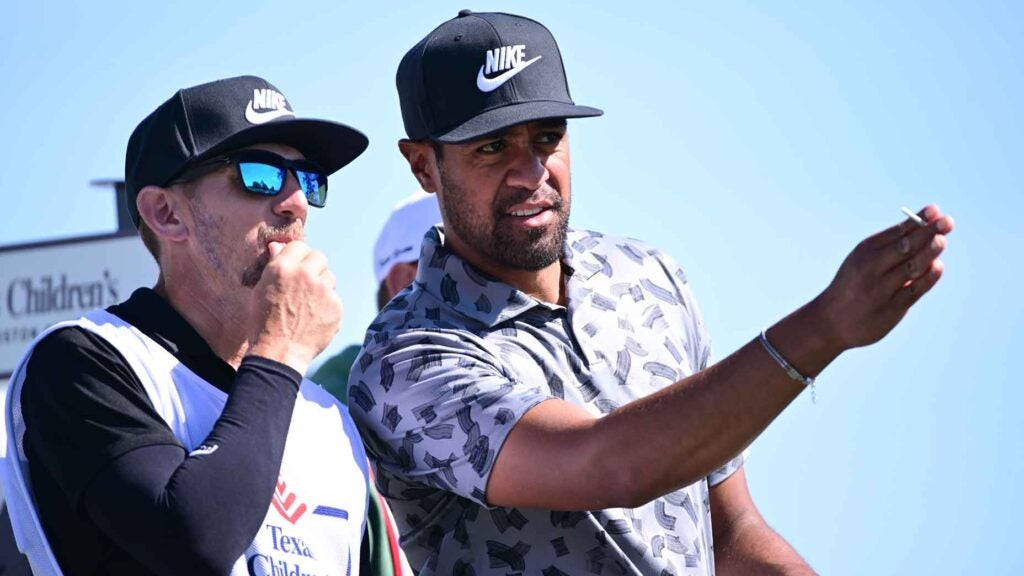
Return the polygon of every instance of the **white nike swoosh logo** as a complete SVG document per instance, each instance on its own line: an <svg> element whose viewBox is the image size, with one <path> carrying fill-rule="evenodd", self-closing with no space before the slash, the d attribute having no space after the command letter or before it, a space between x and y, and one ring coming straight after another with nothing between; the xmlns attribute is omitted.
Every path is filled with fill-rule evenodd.
<svg viewBox="0 0 1024 576"><path fill-rule="evenodd" d="M495 90L530 65L541 58L543 55L539 55L523 63L519 66L511 69L494 78L488 78L484 76L484 66L481 66L477 78L477 88L483 92L490 92Z"/></svg>
<svg viewBox="0 0 1024 576"><path fill-rule="evenodd" d="M192 456L207 455L216 452L219 447L217 444L209 445L204 444L189 453L190 458Z"/></svg>
<svg viewBox="0 0 1024 576"><path fill-rule="evenodd" d="M253 102L249 101L248 105L245 112L245 116L246 120L253 124L261 124L285 116L295 116L292 111L285 109L278 109L265 112L258 112L253 109Z"/></svg>

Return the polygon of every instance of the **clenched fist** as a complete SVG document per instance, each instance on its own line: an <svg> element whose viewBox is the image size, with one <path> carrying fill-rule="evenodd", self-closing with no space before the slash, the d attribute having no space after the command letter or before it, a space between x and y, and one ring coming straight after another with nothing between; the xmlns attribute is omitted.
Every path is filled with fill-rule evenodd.
<svg viewBox="0 0 1024 576"><path fill-rule="evenodd" d="M336 279L327 267L327 258L323 253L313 250L304 241L293 241L286 244L275 242L269 243L270 259L254 290L253 309L250 315L250 353L279 361L304 374L312 361L329 343L339 329L342 316L342 303L335 291Z"/></svg>

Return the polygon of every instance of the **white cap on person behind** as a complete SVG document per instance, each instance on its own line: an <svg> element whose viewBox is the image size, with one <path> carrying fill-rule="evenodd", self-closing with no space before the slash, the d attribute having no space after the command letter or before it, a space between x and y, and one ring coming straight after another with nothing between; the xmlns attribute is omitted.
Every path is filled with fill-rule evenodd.
<svg viewBox="0 0 1024 576"><path fill-rule="evenodd" d="M422 240L428 229L442 221L436 198L433 194L417 191L397 204L393 209L382 229L374 246L374 270L377 283L381 283L387 276L392 266L399 262L409 262L418 260Z"/></svg>

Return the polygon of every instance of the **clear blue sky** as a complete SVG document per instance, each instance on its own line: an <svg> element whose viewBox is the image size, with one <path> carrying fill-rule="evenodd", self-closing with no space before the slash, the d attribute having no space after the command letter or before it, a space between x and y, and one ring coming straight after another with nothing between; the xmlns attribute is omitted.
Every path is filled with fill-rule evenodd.
<svg viewBox="0 0 1024 576"><path fill-rule="evenodd" d="M109 193L87 186L90 179L122 176L125 143L136 122L180 87L243 73L262 75L282 89L299 113L341 120L361 128L372 139L368 153L332 179L332 202L309 221L310 240L329 255L346 307L345 325L330 351L359 340L375 309L370 247L389 207L416 187L394 143L403 135L393 75L404 50L460 8L512 11L537 18L552 29L563 51L575 101L605 109L604 118L572 121L574 225L642 238L671 252L685 267L721 357L823 289L847 252L863 237L900 219L899 207L936 202L958 220L946 254L947 276L884 342L842 357L820 377L818 405L803 396L755 443L747 469L756 500L770 521L824 574L1024 574L1018 519L1024 508L1022 451L1024 384L1015 364L1024 347L1024 307L1019 296L1022 273L1024 47L1021 4L1010 2L528 2L479 4L318 1L266 2L61 2L14 0L0 5L0 123L5 137L0 183L5 199L0 244L107 231L116 225Z"/></svg>

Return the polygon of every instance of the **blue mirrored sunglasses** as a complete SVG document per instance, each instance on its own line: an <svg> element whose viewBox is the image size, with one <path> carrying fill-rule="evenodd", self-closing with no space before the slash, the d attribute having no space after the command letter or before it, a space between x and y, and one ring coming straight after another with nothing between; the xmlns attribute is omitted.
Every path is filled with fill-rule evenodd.
<svg viewBox="0 0 1024 576"><path fill-rule="evenodd" d="M209 168L229 163L235 167L237 175L244 189L252 193L265 196L275 196L282 191L288 171L292 172L303 191L309 204L318 207L325 206L327 195L327 178L322 169L316 162L301 159L291 160L268 151L252 149L239 151L204 162L178 180L192 179Z"/></svg>

